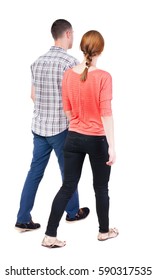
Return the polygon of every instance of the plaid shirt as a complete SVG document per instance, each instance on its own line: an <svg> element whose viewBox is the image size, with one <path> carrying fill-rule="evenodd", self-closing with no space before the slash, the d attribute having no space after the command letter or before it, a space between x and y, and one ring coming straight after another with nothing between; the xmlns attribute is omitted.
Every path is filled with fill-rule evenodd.
<svg viewBox="0 0 156 280"><path fill-rule="evenodd" d="M63 110L62 99L62 80L64 71L74 66L79 63L75 58L70 55L63 49L59 47L52 46L48 52L44 55L39 57L31 66L32 78L32 82L35 87L35 99L33 116L32 125L32 131L37 134L41 136L52 136L57 134L63 131L68 128L68 123L67 119Z"/></svg>

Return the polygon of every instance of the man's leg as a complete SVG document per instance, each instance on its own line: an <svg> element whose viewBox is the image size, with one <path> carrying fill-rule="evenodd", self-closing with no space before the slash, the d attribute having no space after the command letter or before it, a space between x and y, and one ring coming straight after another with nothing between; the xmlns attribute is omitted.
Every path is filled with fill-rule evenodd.
<svg viewBox="0 0 156 280"><path fill-rule="evenodd" d="M20 224L23 224L30 223L31 219L31 215L30 213L33 207L36 194L39 184L44 174L45 169L49 160L52 149L49 145L45 137L37 136L39 135L34 134L34 143L33 156L30 168L24 184L21 196L20 205L19 211L18 211L16 227L20 227Z"/></svg>

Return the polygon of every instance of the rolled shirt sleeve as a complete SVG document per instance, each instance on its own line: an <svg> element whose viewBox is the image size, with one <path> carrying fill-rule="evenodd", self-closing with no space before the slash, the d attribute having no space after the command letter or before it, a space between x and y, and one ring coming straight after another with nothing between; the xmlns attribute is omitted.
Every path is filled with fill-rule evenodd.
<svg viewBox="0 0 156 280"><path fill-rule="evenodd" d="M32 85L35 85L34 75L33 68L34 68L33 65L33 63L30 67L31 71L31 81Z"/></svg>
<svg viewBox="0 0 156 280"><path fill-rule="evenodd" d="M72 108L68 97L67 87L67 83L68 71L70 70L68 70L64 73L62 83L62 96L63 104L63 108L65 112L67 111L71 111Z"/></svg>
<svg viewBox="0 0 156 280"><path fill-rule="evenodd" d="M107 74L107 78L106 76L104 80L102 80L102 82L100 96L100 112L101 116L111 116L112 114L111 102L112 98L112 78L110 74L108 72Z"/></svg>

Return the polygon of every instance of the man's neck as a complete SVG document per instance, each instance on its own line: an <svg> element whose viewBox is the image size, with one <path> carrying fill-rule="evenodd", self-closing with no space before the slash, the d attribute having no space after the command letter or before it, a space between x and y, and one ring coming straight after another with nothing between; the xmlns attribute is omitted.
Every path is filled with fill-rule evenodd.
<svg viewBox="0 0 156 280"><path fill-rule="evenodd" d="M55 46L58 47L62 48L67 51L68 48L64 42L60 40L56 40L58 41L55 41Z"/></svg>

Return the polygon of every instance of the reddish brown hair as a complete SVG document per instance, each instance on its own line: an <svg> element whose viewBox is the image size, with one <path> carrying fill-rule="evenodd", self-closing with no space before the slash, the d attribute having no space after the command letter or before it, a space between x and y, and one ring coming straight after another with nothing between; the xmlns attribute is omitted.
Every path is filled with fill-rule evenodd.
<svg viewBox="0 0 156 280"><path fill-rule="evenodd" d="M92 58L93 57L97 55L100 55L104 48L104 39L102 35L98 31L94 30L89 30L91 31L86 32L83 36L80 43L80 48L84 55L86 59L86 67L81 75L81 81L85 81L87 78L88 68L89 68L91 64Z"/></svg>

